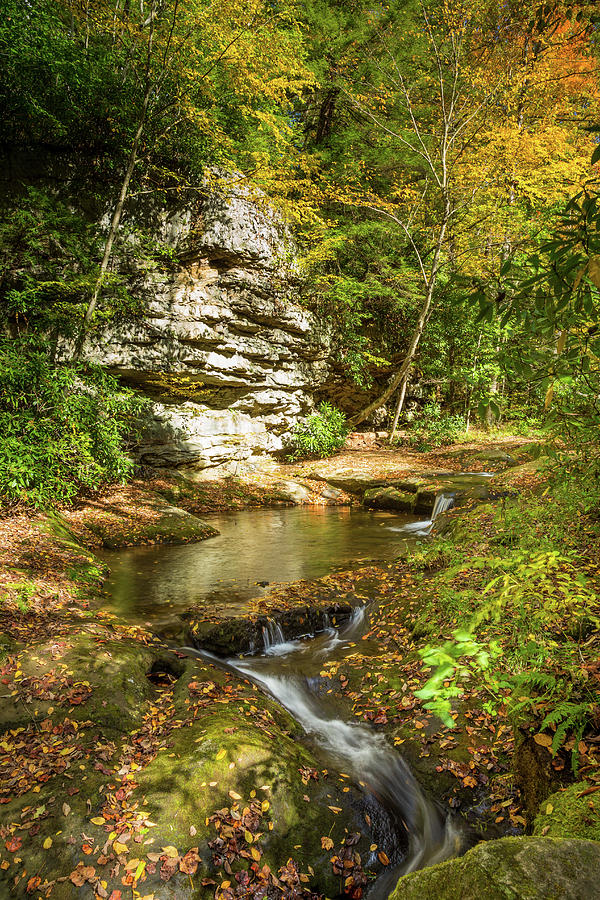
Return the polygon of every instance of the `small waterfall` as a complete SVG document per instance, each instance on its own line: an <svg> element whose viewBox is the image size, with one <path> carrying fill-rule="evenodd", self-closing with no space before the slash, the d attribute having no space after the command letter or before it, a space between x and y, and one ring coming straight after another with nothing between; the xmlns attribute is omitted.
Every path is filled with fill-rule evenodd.
<svg viewBox="0 0 600 900"><path fill-rule="evenodd" d="M455 493L446 492L442 491L436 495L431 518L432 523L440 515L454 506Z"/></svg>
<svg viewBox="0 0 600 900"><path fill-rule="evenodd" d="M268 652L273 646L285 643L285 638L280 625L276 621L269 619L266 625L262 627L262 631L264 651Z"/></svg>

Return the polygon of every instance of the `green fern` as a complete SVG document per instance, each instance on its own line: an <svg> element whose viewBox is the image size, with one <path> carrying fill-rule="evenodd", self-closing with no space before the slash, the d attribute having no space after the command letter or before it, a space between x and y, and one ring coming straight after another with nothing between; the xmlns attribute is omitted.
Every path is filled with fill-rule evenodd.
<svg viewBox="0 0 600 900"><path fill-rule="evenodd" d="M552 744L552 750L555 754L561 746L566 743L567 738L570 734L574 741L571 753L571 761L574 774L577 775L579 764L579 753L578 746L589 723L592 712L592 703L576 703L564 700L560 702L548 712L541 724L542 730L551 726L556 726Z"/></svg>

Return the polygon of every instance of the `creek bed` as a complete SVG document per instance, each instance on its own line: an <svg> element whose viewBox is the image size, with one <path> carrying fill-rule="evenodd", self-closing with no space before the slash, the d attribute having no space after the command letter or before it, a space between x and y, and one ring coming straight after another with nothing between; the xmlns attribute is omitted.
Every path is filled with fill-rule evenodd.
<svg viewBox="0 0 600 900"><path fill-rule="evenodd" d="M224 614L240 615L250 598L264 595L273 584L318 578L336 571L354 569L376 560L391 561L426 538L431 524L408 515L343 507L302 507L242 511L209 516L221 534L202 543L180 546L152 546L104 554L112 573L107 585L111 610L129 621L145 621L157 629L193 606L203 605ZM251 681L287 709L304 730L306 743L328 769L349 772L366 806L381 823L391 865L367 891L370 898L386 898L400 874L456 854L462 841L451 823L426 796L399 753L369 725L346 719L333 698L323 691L319 672L325 661L343 657L353 641L360 640L368 626L368 608L358 602L354 617L338 629L331 627L319 635L294 641L277 640L263 653L251 657L223 660L192 648L179 648L186 655L203 657L214 664Z"/></svg>

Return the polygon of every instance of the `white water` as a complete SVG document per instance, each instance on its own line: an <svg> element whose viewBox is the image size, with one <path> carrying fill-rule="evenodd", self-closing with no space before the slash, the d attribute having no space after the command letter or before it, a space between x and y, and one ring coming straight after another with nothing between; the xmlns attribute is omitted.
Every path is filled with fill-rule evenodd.
<svg viewBox="0 0 600 900"><path fill-rule="evenodd" d="M263 645L265 653L268 653L273 647L281 645L285 643L285 639L281 628L279 624L273 620L269 620L266 626L262 626Z"/></svg>
<svg viewBox="0 0 600 900"><path fill-rule="evenodd" d="M443 492L438 493L436 497L432 513L431 522L435 522L436 518L454 506L455 492L450 493L441 491Z"/></svg>
<svg viewBox="0 0 600 900"><path fill-rule="evenodd" d="M442 491L436 495L432 512L431 519L408 523L404 525L388 527L387 530L413 537L421 537L425 538L429 536L431 532L436 519L454 506L456 491L448 492Z"/></svg>
<svg viewBox="0 0 600 900"><path fill-rule="evenodd" d="M408 834L408 851L400 863L383 872L369 890L369 900L382 900L388 896L401 875L426 865L431 865L456 854L460 848L461 836L450 818L444 818L433 803L425 796L404 760L388 743L384 736L365 723L344 720L331 708L329 700L318 693L319 680L316 675L333 650L345 646L361 633L366 615L366 606L356 608L350 621L341 629L329 628L312 640L304 639L286 642L280 629L280 642L276 643L277 626L266 628L269 645L264 655L231 659L224 663L206 652L195 651L213 662L250 679L288 710L327 758L329 764L347 772L388 811L398 836L398 846L402 846ZM367 866L377 861L374 853L364 861Z"/></svg>

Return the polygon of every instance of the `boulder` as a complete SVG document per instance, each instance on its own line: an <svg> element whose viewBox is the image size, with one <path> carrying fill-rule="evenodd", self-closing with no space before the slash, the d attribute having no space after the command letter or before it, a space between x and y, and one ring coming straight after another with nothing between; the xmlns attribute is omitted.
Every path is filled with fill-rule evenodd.
<svg viewBox="0 0 600 900"><path fill-rule="evenodd" d="M498 900L587 900L598 896L598 872L600 868L600 843L584 840L565 840L546 837L520 837L501 839L479 844L460 858L447 861L401 877L389 900Z"/></svg>
<svg viewBox="0 0 600 900"><path fill-rule="evenodd" d="M330 328L297 302L293 269L294 243L276 211L236 179L208 188L192 202L173 201L171 205L132 204L127 218L169 246L178 264L130 272L133 290L143 303L144 315L133 320L119 319L108 324L87 341L84 350L86 360L103 365L150 400L145 431L137 453L142 464L159 468L185 467L212 469L253 457L266 457L284 450L293 424L313 409L313 394L329 374ZM122 260L124 270L136 265L130 260Z"/></svg>
<svg viewBox="0 0 600 900"><path fill-rule="evenodd" d="M133 512L125 507L121 508L115 503L97 504L83 508L77 512L78 523L98 538L106 549L116 549L149 543L154 544L166 543L173 544L182 544L200 541L219 534L216 528L181 508L171 505L156 494L144 494L139 497L140 503Z"/></svg>
<svg viewBox="0 0 600 900"><path fill-rule="evenodd" d="M314 480L323 481L347 492L362 495L364 491L376 487L384 486L388 483L386 478L377 477L360 471L348 469L329 472L323 472L316 470L307 474L307 477Z"/></svg>
<svg viewBox="0 0 600 900"><path fill-rule="evenodd" d="M292 481L278 481L273 486L273 493L279 498L296 505L300 505L306 503L310 500L310 491L304 486Z"/></svg>
<svg viewBox="0 0 600 900"><path fill-rule="evenodd" d="M517 461L512 455L498 448L490 448L473 454L472 458L478 460L485 462L504 462L508 465L515 465Z"/></svg>
<svg viewBox="0 0 600 900"><path fill-rule="evenodd" d="M415 504L415 513L420 514L431 515L434 509L436 497L440 491L439 487L424 486L418 488Z"/></svg>
<svg viewBox="0 0 600 900"><path fill-rule="evenodd" d="M278 607L267 602L265 611L254 612L244 616L220 617L210 615L204 607L186 613L184 618L187 622L187 639L196 647L224 657L253 652L264 649L265 639L273 644L275 634L287 641L324 630L329 624L344 622L352 616L353 608L347 601L325 600L316 603L296 602L292 605Z"/></svg>
<svg viewBox="0 0 600 900"><path fill-rule="evenodd" d="M327 500L336 501L343 497L343 493L340 489L330 486L326 486L321 492L321 496Z"/></svg>
<svg viewBox="0 0 600 900"><path fill-rule="evenodd" d="M408 492L402 492L393 487L385 487L381 488L375 488L365 491L363 503L366 507L374 509L397 510L403 512L412 512L415 504L415 494Z"/></svg>
<svg viewBox="0 0 600 900"><path fill-rule="evenodd" d="M579 782L551 795L541 803L540 810L534 821L534 835L547 835L551 837L576 838L600 841L600 810L594 799L597 794L580 796L590 784Z"/></svg>

